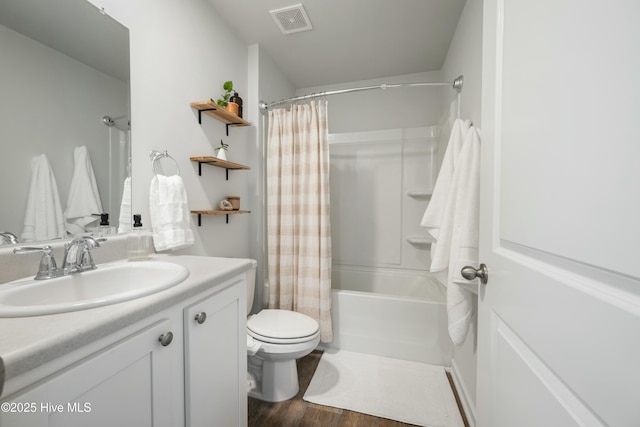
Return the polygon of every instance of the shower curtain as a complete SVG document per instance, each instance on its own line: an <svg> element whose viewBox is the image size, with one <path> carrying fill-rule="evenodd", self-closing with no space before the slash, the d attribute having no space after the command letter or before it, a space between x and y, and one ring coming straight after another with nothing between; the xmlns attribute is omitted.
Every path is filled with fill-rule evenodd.
<svg viewBox="0 0 640 427"><path fill-rule="evenodd" d="M267 147L267 220L269 299L269 308L287 309L303 313L315 319L320 324L320 337L323 342L332 342L331 309L331 240L330 217L329 160L327 114L327 102L323 100L301 105L292 105L289 110L283 109L270 110Z"/></svg>

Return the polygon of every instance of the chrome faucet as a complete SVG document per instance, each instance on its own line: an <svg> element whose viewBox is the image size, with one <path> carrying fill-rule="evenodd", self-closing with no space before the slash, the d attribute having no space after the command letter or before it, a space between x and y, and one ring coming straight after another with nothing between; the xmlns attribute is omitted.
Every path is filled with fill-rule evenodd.
<svg viewBox="0 0 640 427"><path fill-rule="evenodd" d="M76 238L64 246L65 250L63 264L62 268L63 274L67 274L91 270L96 268L90 249L92 249L100 246L99 242L91 236L84 236Z"/></svg>
<svg viewBox="0 0 640 427"><path fill-rule="evenodd" d="M17 244L18 242L17 236L10 232L6 231L0 233L0 244Z"/></svg>
<svg viewBox="0 0 640 427"><path fill-rule="evenodd" d="M65 251L63 264L62 268L58 268L52 252L52 247L48 245L41 247L22 247L14 248L13 252L16 254L21 254L39 251L43 253L35 279L38 280L48 279L95 269L96 267L92 256L89 250L100 246L99 242L106 241L106 239L97 239L87 236L76 238L64 246Z"/></svg>

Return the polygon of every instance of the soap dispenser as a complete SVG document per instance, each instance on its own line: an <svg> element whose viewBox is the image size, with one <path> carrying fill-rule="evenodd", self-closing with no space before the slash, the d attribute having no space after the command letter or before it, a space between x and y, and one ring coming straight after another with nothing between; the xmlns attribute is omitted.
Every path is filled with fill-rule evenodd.
<svg viewBox="0 0 640 427"><path fill-rule="evenodd" d="M109 213L103 213L99 214L93 214L93 216L100 216L100 222L99 226L89 230L96 234L97 237L103 237L109 234L115 234L116 230L114 226L110 226L109 221Z"/></svg>
<svg viewBox="0 0 640 427"><path fill-rule="evenodd" d="M134 214L133 217L134 221L133 228L128 237L127 243L128 249L128 261L141 261L149 259L149 255L151 251L151 241L152 237L150 232L142 227L141 214Z"/></svg>

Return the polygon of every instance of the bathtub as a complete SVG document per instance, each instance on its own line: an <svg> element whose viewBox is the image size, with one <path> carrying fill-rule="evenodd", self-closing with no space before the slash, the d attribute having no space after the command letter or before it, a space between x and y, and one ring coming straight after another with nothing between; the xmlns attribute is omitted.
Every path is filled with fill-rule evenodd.
<svg viewBox="0 0 640 427"><path fill-rule="evenodd" d="M354 267L332 266L332 316L334 340L327 347L439 365L450 366L453 348L447 332L445 288L426 272L410 270L372 269Z"/></svg>

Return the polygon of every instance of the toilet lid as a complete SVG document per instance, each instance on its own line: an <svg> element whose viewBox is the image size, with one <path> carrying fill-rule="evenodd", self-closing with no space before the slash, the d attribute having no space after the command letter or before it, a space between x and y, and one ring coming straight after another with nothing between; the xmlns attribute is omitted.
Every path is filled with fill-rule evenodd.
<svg viewBox="0 0 640 427"><path fill-rule="evenodd" d="M294 340L311 336L317 333L319 329L318 323L313 319L301 313L287 310L271 309L261 311L248 319L247 324L248 332L253 336L259 339L263 338L281 340Z"/></svg>

